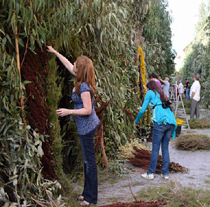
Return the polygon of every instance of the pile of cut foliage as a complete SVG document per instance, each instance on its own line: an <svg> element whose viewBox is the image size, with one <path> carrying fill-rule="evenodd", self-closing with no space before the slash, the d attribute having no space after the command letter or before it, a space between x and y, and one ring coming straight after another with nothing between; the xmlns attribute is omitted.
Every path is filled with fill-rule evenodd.
<svg viewBox="0 0 210 207"><path fill-rule="evenodd" d="M177 149L193 151L200 150L210 150L210 139L209 137L205 135L189 134L181 134L177 140L176 141L176 145Z"/></svg>
<svg viewBox="0 0 210 207"><path fill-rule="evenodd" d="M146 149L133 147L134 151L133 154L135 155L129 159L129 161L132 165L140 167L146 170L147 169L149 168L150 159L151 155L151 151ZM188 169L178 164L179 163L170 162L170 166L169 171L172 172L187 172L188 170ZM162 172L161 171L162 165L162 157L163 156L159 155L158 160L156 171L158 173Z"/></svg>
<svg viewBox="0 0 210 207"><path fill-rule="evenodd" d="M189 122L190 128L193 129L201 128L202 129L206 128L210 128L210 119L205 117L206 118L198 119L190 119Z"/></svg>
<svg viewBox="0 0 210 207"><path fill-rule="evenodd" d="M135 152L134 148L143 149L147 149L147 147L143 144L138 141L140 140L136 138L136 139L131 140L131 141L126 143L124 146L120 146L119 149L119 157L120 159L124 159L128 160L132 157L134 157L134 152Z"/></svg>

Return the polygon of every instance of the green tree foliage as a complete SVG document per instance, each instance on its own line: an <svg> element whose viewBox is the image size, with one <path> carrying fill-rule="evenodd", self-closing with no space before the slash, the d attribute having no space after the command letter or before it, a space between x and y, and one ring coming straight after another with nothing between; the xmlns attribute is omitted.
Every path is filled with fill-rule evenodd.
<svg viewBox="0 0 210 207"><path fill-rule="evenodd" d="M161 75L171 74L173 70L173 53L171 46L170 16L166 10L167 4L162 0L151 1L147 0L104 1L100 0L89 1L59 0L46 1L42 0L11 0L7 1L3 0L0 4L0 18L1 22L0 29L0 88L1 94L0 107L0 136L2 176L1 183L2 190L0 197L1 204L14 201L20 207L23 203L27 206L39 206L39 202L44 205L47 200L51 206L62 206L59 199L56 200L54 192L59 193L59 184L44 181L41 172L40 158L42 154L42 142L46 135L39 135L29 126L25 128L22 123L22 118L20 114L20 96L26 96L25 105L28 106L27 95L25 89L29 81L21 82L17 65L15 34L17 30L21 68L26 62L30 50L36 56L36 52L41 49L45 49L43 45L49 44L54 46L57 50L74 62L79 55L83 54L89 56L93 61L96 71L98 94L102 95L101 101L110 103L104 114L104 135L106 151L110 159L115 157L118 146L125 143L134 137L133 130L133 120L125 113L126 109L136 115L136 110L140 102L136 94L136 81L138 74L135 60L138 45L136 41L137 34L143 27L145 40L143 46L146 56L146 70L155 71ZM61 139L59 123L54 111L59 106L59 99L62 91L64 99L68 96L63 102L68 109L69 98L73 87L72 77L64 71L63 67L54 57L50 56L49 67L49 76L46 81L47 93L43 100L47 102L50 112L49 119L52 132L53 144L52 148L58 169L62 169L61 162ZM67 125L63 124L61 132L62 136L66 132L71 138L68 156L79 152L75 126L71 124ZM9 180L13 182L9 186L10 192L6 187ZM67 122L74 122L72 118L67 118ZM7 191L9 198L3 192ZM58 176L62 175L57 171ZM39 79L39 75L34 78ZM51 186L51 191L47 188ZM51 200L56 201L52 204Z"/></svg>
<svg viewBox="0 0 210 207"><path fill-rule="evenodd" d="M145 38L146 61L147 65L147 71L152 72L154 71L162 77L166 76L170 76L174 72L175 68L174 61L175 56L175 52L172 48L172 42L171 40L172 34L170 26L172 20L168 10L167 11L168 2L164 0L155 0L151 5L150 9L143 23L143 28L144 30L143 35Z"/></svg>
<svg viewBox="0 0 210 207"><path fill-rule="evenodd" d="M51 181L45 181L42 175L42 167L40 159L43 155L42 145L45 144L43 136L37 133L29 126L25 127L22 122L22 118L20 115L20 98L25 95L25 85L29 83L28 81L20 82L20 73L17 64L18 60L16 55L17 49L17 45L15 45L15 37L18 37L18 45L20 53L20 65L21 69L25 59L29 50L35 54L35 50L37 46L42 47L42 43L44 43L47 32L46 28L45 13L53 5L43 1L11 1L0 1L0 18L1 22L0 29L0 81L1 85L0 116L0 144L1 148L0 157L1 173L0 186L1 190L0 197L0 206L15 206L38 206L41 204L45 205L47 200L47 205L58 206L62 206L61 200L55 196L59 195L61 187L59 183Z"/></svg>
<svg viewBox="0 0 210 207"><path fill-rule="evenodd" d="M171 42L170 17L166 9L167 4L163 1L156 1L155 4L148 1L127 1L121 2L105 1L87 1L75 6L81 11L74 13L75 22L77 22L74 28L79 31L83 52L93 60L96 69L98 90L101 95L102 93L103 101L111 101L107 111L105 121L105 137L109 139L106 143L107 151L110 152L108 148L110 144L115 148L111 152L120 144L126 143L128 137L132 137L132 133L133 129L132 124L133 120L128 120L127 116L123 111L127 109L136 112L131 109L135 109L136 99L135 89L136 85L135 80L137 76L136 64L134 60L136 53L136 49L135 40L137 31L140 30L143 24L145 29L145 51L148 57L146 61L148 72L152 68L161 75L166 74L168 75L174 72L174 66L173 62L174 56L171 46ZM149 45L157 45L157 51L154 52L154 48ZM82 19L79 22L75 20Z"/></svg>
<svg viewBox="0 0 210 207"><path fill-rule="evenodd" d="M110 101L104 121L105 127L104 126L105 133L104 134L106 142L106 151L114 156L116 147L126 142L128 138L133 136L133 120L130 119L124 111L126 109L133 111L138 102L136 102L136 79L137 75L136 64L134 60L136 47L134 43L135 37L135 28L131 25L139 23L132 20L133 11L132 9L136 6L141 7L143 3L148 6L145 1L132 3L129 1L120 2L106 1L88 1L86 2L79 2L75 3L72 18L74 23L73 28L77 36L79 37L82 50L80 54L84 54L88 56L93 60L96 71L97 80L98 94L102 94L102 101L105 102ZM75 61L74 51L71 49L72 45L67 42L65 44L65 50L69 55L72 51L70 58ZM51 19L51 24L56 24L57 19Z"/></svg>
<svg viewBox="0 0 210 207"><path fill-rule="evenodd" d="M209 1L207 5L206 6L203 2L200 7L199 12L199 20L196 26L196 34L194 39L190 45L188 47L183 67L181 70L181 76L183 79L188 79L192 84L193 80L193 75L197 73L200 77L199 82L200 80L201 86L201 101L208 107L210 104L210 93L208 89L210 86L210 59L209 54L210 48L209 27L210 29L209 13L210 3Z"/></svg>

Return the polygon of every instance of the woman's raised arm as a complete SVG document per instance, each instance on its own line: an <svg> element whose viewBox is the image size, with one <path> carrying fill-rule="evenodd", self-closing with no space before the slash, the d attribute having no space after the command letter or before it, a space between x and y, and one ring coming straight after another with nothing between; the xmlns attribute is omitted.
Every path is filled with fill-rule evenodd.
<svg viewBox="0 0 210 207"><path fill-rule="evenodd" d="M76 76L75 72L73 70L74 65L66 58L58 52L51 46L47 46L47 51L55 54L63 64L69 71L72 75Z"/></svg>

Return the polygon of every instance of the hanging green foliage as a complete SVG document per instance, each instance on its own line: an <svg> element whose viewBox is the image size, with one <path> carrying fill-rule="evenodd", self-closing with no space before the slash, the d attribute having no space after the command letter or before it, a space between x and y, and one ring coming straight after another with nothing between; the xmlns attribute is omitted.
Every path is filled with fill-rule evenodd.
<svg viewBox="0 0 210 207"><path fill-rule="evenodd" d="M132 115L136 116L137 108L141 103L137 96L136 80L138 76L136 62L137 46L139 46L136 41L138 32L144 28L144 35L145 39L143 47L146 52L146 71L157 70L157 72L170 74L173 68L173 55L171 51L170 32L169 28L170 19L166 10L165 1L156 0L154 5L151 0L116 1L106 0L82 1L51 0L47 1L41 0L11 0L0 2L0 53L0 90L1 94L0 107L0 145L3 149L0 154L3 173L1 177L2 188L0 198L1 205L13 202L20 206L38 206L43 205L62 206L59 183L44 180L43 176L48 176L45 170L48 163L53 174L50 179L59 179L63 176L62 167L62 162L66 165L70 164L65 172L69 173L69 167L81 170L78 163L81 153L73 119L68 117L64 120L58 120L54 110L61 105L67 108L73 107L70 102L71 92L74 84L72 78L58 60L48 54L45 50L45 45L52 45L73 63L78 56L83 54L89 56L93 61L95 68L97 80L98 95L102 95L101 102L110 102L104 113L103 127L106 153L109 159L116 157L116 149L135 137L134 132L133 119L129 117L126 111L130 111ZM28 126L24 127L22 121L25 116ZM160 29L154 32L154 28L158 28L159 24ZM151 21L155 17L154 26ZM100 101L95 107L100 107ZM52 161L47 163L45 158ZM43 117L39 116L43 111ZM20 67L17 66L20 60Z"/></svg>
<svg viewBox="0 0 210 207"><path fill-rule="evenodd" d="M145 38L145 45L144 45L146 52L146 57L147 69L148 73L155 72L163 78L166 76L169 76L174 73L175 69L174 59L176 54L172 47L172 34L170 26L172 20L168 10L167 11L168 1L162 0L155 0L151 5L149 12L143 23L143 35Z"/></svg>

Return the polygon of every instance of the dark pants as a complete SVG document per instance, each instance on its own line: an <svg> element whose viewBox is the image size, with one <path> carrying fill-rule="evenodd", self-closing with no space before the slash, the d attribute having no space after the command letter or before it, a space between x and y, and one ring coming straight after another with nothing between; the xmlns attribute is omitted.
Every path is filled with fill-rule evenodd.
<svg viewBox="0 0 210 207"><path fill-rule="evenodd" d="M195 118L194 117L195 114L196 116L196 118L200 118L199 103L199 102L193 99L191 101L190 118L191 119Z"/></svg>
<svg viewBox="0 0 210 207"><path fill-rule="evenodd" d="M84 177L85 175L84 189L82 195L87 202L95 204L97 203L98 188L97 173L97 168L95 155L94 144L94 137L96 129L94 129L94 130L85 135L80 135L80 141L82 150L84 165Z"/></svg>
<svg viewBox="0 0 210 207"><path fill-rule="evenodd" d="M159 125L155 122L154 121L153 130L153 131L152 150L149 168L147 172L148 174L155 173L158 160L160 146L161 144L162 154L162 163L163 161L162 170L162 174L164 175L168 175L169 173L170 162L169 151L168 149L170 137L172 136L173 128L174 130L174 125L170 124L163 124Z"/></svg>

